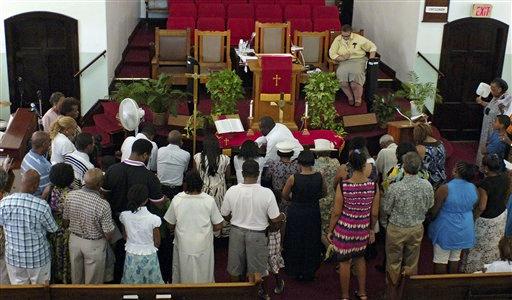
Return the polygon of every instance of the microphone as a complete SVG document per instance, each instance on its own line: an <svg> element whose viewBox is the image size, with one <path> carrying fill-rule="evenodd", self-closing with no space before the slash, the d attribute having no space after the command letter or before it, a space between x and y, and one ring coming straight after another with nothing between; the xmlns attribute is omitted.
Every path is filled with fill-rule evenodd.
<svg viewBox="0 0 512 300"><path fill-rule="evenodd" d="M18 76L17 81L21 83L23 80L21 76Z"/></svg>

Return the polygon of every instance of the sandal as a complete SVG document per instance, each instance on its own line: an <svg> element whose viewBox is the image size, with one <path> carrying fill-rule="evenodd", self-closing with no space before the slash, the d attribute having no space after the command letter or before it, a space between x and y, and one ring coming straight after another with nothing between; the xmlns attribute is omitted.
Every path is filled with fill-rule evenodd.
<svg viewBox="0 0 512 300"><path fill-rule="evenodd" d="M362 300L367 300L368 298L369 297L365 294L359 294L358 290L357 292L356 290L354 293L357 299Z"/></svg>

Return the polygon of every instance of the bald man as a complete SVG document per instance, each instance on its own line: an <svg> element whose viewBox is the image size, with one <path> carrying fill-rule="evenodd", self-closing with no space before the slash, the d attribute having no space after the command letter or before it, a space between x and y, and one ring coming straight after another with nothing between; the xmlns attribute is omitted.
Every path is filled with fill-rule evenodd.
<svg viewBox="0 0 512 300"><path fill-rule="evenodd" d="M47 160L46 156L51 145L51 140L48 132L41 131L37 131L32 134L31 141L32 148L25 156L21 164L21 172L22 174L30 170L35 170L40 175L39 186L35 194L37 196L41 196L45 188L50 185L49 175L51 167L51 163Z"/></svg>
<svg viewBox="0 0 512 300"><path fill-rule="evenodd" d="M69 247L71 266L71 278L73 284L100 284L104 282L107 250L108 245L106 241L111 239L115 228L111 210L109 203L101 197L100 191L103 181L103 174L101 170L96 167L87 171L84 175L84 185L82 189L73 191L69 193L63 211L63 218L69 226L70 235L69 242Z"/></svg>
<svg viewBox="0 0 512 300"><path fill-rule="evenodd" d="M183 145L181 132L174 130L168 134L168 145L159 149L157 156L157 174L162 186L162 191L170 200L177 194L182 191L183 177L188 168L190 160L190 153L180 148Z"/></svg>
<svg viewBox="0 0 512 300"><path fill-rule="evenodd" d="M6 239L5 259L7 269L11 284L49 284L51 266L51 256L49 244L46 236L48 232L57 232L58 226L53 218L50 207L47 202L33 195L38 190L39 186L40 176L36 170L28 170L23 175L21 181L21 189L19 193L12 194L4 198L0 203L0 226L4 227Z"/></svg>

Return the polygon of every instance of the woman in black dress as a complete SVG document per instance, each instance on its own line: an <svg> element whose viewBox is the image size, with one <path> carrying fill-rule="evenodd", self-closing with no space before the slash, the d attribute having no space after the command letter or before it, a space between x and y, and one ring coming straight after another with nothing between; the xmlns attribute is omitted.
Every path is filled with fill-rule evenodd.
<svg viewBox="0 0 512 300"><path fill-rule="evenodd" d="M289 177L283 189L282 196L283 200L290 201L290 192L292 195L291 204L288 209L287 222L287 229L284 241L284 256L286 273L300 280L310 281L314 279L315 273L322 259L321 224L319 201L326 193L326 187L321 174L313 170L315 158L314 153L308 150L303 150L298 157L301 172Z"/></svg>

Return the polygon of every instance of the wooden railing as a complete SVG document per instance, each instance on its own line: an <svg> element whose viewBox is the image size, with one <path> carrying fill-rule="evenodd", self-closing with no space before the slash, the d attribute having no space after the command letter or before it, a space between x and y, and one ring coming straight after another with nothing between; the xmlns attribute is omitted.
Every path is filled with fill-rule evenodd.
<svg viewBox="0 0 512 300"><path fill-rule="evenodd" d="M435 70L440 78L441 78L445 77L444 73L443 73L428 60L422 53L418 51L417 53L419 57L421 57L431 68Z"/></svg>
<svg viewBox="0 0 512 300"><path fill-rule="evenodd" d="M93 64L101 57L105 55L107 51L108 50L105 50L99 54L90 62L84 67L73 75L74 79L75 78L79 76Z"/></svg>

